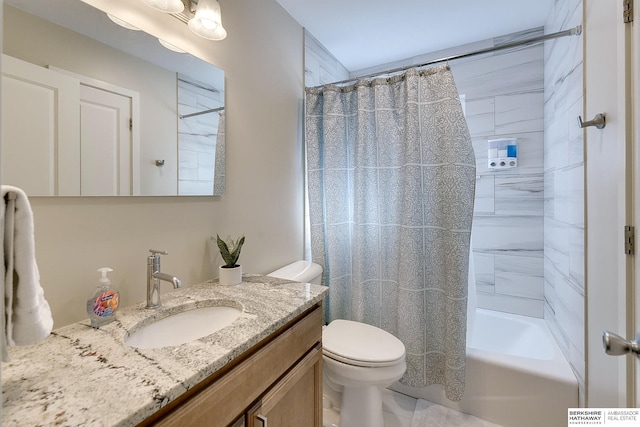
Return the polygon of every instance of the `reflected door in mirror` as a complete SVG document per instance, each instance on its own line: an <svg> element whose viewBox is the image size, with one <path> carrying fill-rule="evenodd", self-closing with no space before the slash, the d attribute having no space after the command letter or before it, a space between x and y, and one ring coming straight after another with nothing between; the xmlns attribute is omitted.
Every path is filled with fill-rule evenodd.
<svg viewBox="0 0 640 427"><path fill-rule="evenodd" d="M134 143L131 128L133 113L132 91L120 90L112 85L102 87L98 81L83 82L82 77L60 70L43 68L3 54L4 71L2 83L3 141L7 141L2 158L2 182L19 187L34 196L75 195L108 196L134 194L133 173Z"/></svg>
<svg viewBox="0 0 640 427"><path fill-rule="evenodd" d="M123 95L88 86L81 85L80 113L81 123L81 195L97 195L104 196L132 194L132 138L131 127L132 107L131 98Z"/></svg>
<svg viewBox="0 0 640 427"><path fill-rule="evenodd" d="M91 112L111 117L106 122L100 119L95 126L81 128L78 119L80 104L66 102L67 91L47 83L24 89L21 76L6 85L16 101L9 102L3 95L3 150L2 181L23 187L31 195L182 195L218 195L224 192L224 138L223 117L219 114L210 114L183 120L178 119L179 108L186 108L188 114L211 108L224 108L224 71L189 54L170 51L158 43L158 37L120 27L108 18L104 11L78 0L56 0L44 8L41 0L4 0L3 5L3 53L32 64L42 72L56 71L79 80L81 85L96 87L93 83L86 84L85 78L137 93L138 98L133 103L132 149L127 148L126 137L108 123L127 124L116 111L100 110L94 105ZM213 98L197 93L198 98L178 107L178 74L187 76L198 84L204 83ZM84 144L81 155L80 135L86 136L86 130L94 130L107 143L105 147ZM186 146L177 140L179 121L188 124ZM175 25L162 28L167 36L183 29L184 23L176 19ZM24 100L29 91L40 97L39 103ZM186 165L184 177L178 174L178 157ZM54 120L72 115L67 108L76 112L71 121ZM109 174L102 176L93 174L104 168ZM91 162L92 166L80 166L80 161ZM124 12L130 2L121 1ZM80 174L89 182L81 184ZM206 117L206 129L200 126ZM130 166L125 167L128 154ZM123 176L128 169L131 177ZM182 191L178 192L179 180Z"/></svg>
<svg viewBox="0 0 640 427"><path fill-rule="evenodd" d="M41 67L3 55L2 62L3 69L2 80L2 139L3 143L2 164L2 183L22 188L27 194L43 196L58 195L78 195L80 191L80 183L78 177L80 173L80 141L78 105L79 95L79 81Z"/></svg>

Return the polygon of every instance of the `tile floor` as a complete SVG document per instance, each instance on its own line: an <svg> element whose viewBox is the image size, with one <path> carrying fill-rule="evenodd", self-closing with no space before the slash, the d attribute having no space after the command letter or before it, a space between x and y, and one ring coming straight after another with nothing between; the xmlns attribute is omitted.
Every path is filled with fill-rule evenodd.
<svg viewBox="0 0 640 427"><path fill-rule="evenodd" d="M414 412L417 400L414 398L386 389L383 395L383 414L385 427L410 427L411 420ZM339 416L338 412L332 408L325 408L323 412L323 427L338 427Z"/></svg>
<svg viewBox="0 0 640 427"><path fill-rule="evenodd" d="M385 427L409 427L415 410L417 399L387 389L384 393L383 398L383 414L385 422Z"/></svg>
<svg viewBox="0 0 640 427"><path fill-rule="evenodd" d="M400 393L385 389L383 393L383 407L384 427L410 427L411 423L416 407L417 399ZM323 413L323 427L338 427L339 421L339 412L331 407L331 400L325 395L324 403L325 407ZM478 418L467 419L463 420L457 419L455 427L474 426L485 425L486 422ZM493 426L497 424L487 423Z"/></svg>

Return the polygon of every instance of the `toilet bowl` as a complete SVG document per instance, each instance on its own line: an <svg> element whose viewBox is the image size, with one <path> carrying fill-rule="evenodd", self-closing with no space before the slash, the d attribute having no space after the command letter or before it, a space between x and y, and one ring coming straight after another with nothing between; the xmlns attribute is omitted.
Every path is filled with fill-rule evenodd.
<svg viewBox="0 0 640 427"><path fill-rule="evenodd" d="M405 347L401 341L384 330L358 322L338 319L331 322L323 331L323 350L324 372L330 381L342 388L342 399L340 407L340 427L383 427L382 390L400 379L406 370Z"/></svg>
<svg viewBox="0 0 640 427"><path fill-rule="evenodd" d="M323 329L322 335L323 345L324 385L341 398L341 402L335 402L340 408L340 427L383 427L382 390L401 378L406 370L405 347L401 341L389 333L376 327L355 321L336 319ZM317 264L302 261L298 261L269 274L269 276L309 283L319 283L323 269Z"/></svg>

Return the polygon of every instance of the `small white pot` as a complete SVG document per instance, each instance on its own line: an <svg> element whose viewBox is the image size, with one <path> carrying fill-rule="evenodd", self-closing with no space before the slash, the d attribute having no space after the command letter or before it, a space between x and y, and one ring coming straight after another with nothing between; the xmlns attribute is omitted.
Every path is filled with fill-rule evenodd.
<svg viewBox="0 0 640 427"><path fill-rule="evenodd" d="M233 268L224 268L223 266L219 266L219 284L224 285L236 285L242 282L242 267L243 266L239 265Z"/></svg>

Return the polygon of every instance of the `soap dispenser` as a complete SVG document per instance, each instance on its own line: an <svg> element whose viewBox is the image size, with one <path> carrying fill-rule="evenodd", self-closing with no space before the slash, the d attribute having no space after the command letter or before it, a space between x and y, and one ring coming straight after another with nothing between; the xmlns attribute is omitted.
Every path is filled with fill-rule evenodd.
<svg viewBox="0 0 640 427"><path fill-rule="evenodd" d="M98 328L115 320L119 302L119 293L117 289L112 286L107 274L113 270L107 267L103 267L96 270L102 274L98 286L94 293L87 301L87 310L91 323L91 327Z"/></svg>

